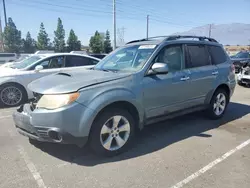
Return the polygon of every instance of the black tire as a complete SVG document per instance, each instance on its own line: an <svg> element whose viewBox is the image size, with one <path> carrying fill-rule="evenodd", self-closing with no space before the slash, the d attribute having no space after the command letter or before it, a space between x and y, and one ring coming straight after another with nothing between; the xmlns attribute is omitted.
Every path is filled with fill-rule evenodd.
<svg viewBox="0 0 250 188"><path fill-rule="evenodd" d="M14 107L19 106L24 103L28 100L27 92L26 91L23 87L18 84L12 83L7 83L9 84L4 84L0 86L0 107ZM11 87L9 86L17 88L21 91L22 95L21 100L17 103L13 105L8 105L3 102L1 95L2 90L8 87Z"/></svg>
<svg viewBox="0 0 250 188"><path fill-rule="evenodd" d="M239 84L237 85L243 86L243 83L240 81L236 82Z"/></svg>
<svg viewBox="0 0 250 188"><path fill-rule="evenodd" d="M126 151L130 146L134 139L135 135L135 121L131 114L127 111L122 109L116 108L107 108L97 117L92 126L90 134L89 143L90 147L95 154L107 157L111 157L122 153ZM130 125L130 133L127 141L121 148L114 151L107 150L102 144L100 138L101 130L106 121L113 117L114 116L121 116L125 117L128 121Z"/></svg>
<svg viewBox="0 0 250 188"><path fill-rule="evenodd" d="M214 94L210 102L209 106L207 110L207 114L209 118L214 120L219 119L222 117L223 117L224 114L227 108L229 101L229 96L228 92L224 89L217 89ZM216 100L216 97L221 93L225 96L226 100L226 102L224 110L220 115L217 115L214 110L214 104Z"/></svg>

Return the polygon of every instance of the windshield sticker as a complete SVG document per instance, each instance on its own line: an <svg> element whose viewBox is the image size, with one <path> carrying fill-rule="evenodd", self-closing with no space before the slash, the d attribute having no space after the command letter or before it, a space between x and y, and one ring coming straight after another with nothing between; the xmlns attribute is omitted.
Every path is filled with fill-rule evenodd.
<svg viewBox="0 0 250 188"><path fill-rule="evenodd" d="M154 49L156 46L157 45L142 45L137 49Z"/></svg>

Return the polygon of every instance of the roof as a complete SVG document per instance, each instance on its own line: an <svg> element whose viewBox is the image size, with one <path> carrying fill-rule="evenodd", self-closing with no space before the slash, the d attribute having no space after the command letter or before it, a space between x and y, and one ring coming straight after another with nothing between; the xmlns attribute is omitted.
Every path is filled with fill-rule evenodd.
<svg viewBox="0 0 250 188"><path fill-rule="evenodd" d="M156 45L160 44L164 42L172 42L179 41L190 42L190 41L199 43L204 42L208 43L219 44L215 39L203 36L196 36L178 35L174 35L170 36L159 36L147 38L131 41L126 44L127 45L143 45L147 44L148 45ZM191 39L199 39L197 40L189 40Z"/></svg>
<svg viewBox="0 0 250 188"><path fill-rule="evenodd" d="M100 59L95 57L83 54L71 53L51 53L47 54L35 54L33 55L44 57L50 57L63 55L72 56L77 56L86 57L94 59L98 61L100 61Z"/></svg>

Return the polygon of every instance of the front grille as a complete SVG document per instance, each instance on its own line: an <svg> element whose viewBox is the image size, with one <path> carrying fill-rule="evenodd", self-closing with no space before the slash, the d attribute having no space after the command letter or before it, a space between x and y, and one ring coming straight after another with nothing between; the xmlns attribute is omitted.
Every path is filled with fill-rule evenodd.
<svg viewBox="0 0 250 188"><path fill-rule="evenodd" d="M31 109L32 111L35 110L37 103L41 98L43 95L38 93L33 92L34 98L31 102Z"/></svg>
<svg viewBox="0 0 250 188"><path fill-rule="evenodd" d="M250 83L250 80L248 79L243 79L245 78L241 79L241 81L246 83Z"/></svg>

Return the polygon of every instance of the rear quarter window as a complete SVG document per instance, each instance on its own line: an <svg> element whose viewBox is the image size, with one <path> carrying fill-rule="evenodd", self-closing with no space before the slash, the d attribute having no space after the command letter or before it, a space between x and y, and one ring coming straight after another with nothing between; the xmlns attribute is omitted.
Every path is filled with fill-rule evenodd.
<svg viewBox="0 0 250 188"><path fill-rule="evenodd" d="M215 46L208 46L209 51L212 59L213 64L219 64L223 63L227 61L227 57L223 49L221 48L223 47Z"/></svg>

